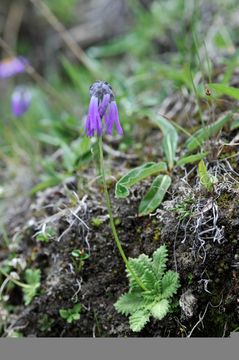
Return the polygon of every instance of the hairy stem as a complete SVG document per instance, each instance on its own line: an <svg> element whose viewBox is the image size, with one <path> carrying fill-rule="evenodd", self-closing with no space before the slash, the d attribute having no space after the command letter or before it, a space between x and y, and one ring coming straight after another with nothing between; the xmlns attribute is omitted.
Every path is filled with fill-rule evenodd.
<svg viewBox="0 0 239 360"><path fill-rule="evenodd" d="M102 178L106 203L109 215L110 220L110 224L115 241L121 256L128 270L132 275L135 279L140 287L145 291L147 290L146 288L140 279L137 275L133 270L129 264L126 256L121 245L115 226L113 216L111 203L109 193L107 187L104 168L103 148L102 143L102 137L99 137L99 141L98 142L99 146L100 170Z"/></svg>

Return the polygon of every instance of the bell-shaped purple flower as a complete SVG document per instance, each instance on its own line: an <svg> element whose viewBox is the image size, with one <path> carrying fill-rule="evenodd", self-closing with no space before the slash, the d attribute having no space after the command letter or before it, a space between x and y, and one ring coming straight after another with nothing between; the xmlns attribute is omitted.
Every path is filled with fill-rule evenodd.
<svg viewBox="0 0 239 360"><path fill-rule="evenodd" d="M14 116L19 117L26 113L31 103L32 96L30 91L24 86L17 86L12 94L11 101L11 109Z"/></svg>
<svg viewBox="0 0 239 360"><path fill-rule="evenodd" d="M114 99L114 95L111 86L106 82L100 81L96 81L90 88L90 94L91 98L89 107L88 114L85 126L85 133L90 137L94 136L95 132L100 137L103 133L103 129L108 134L112 135L113 127L115 123L118 134L122 135L123 131L119 120L118 111L116 103Z"/></svg>
<svg viewBox="0 0 239 360"><path fill-rule="evenodd" d="M0 77L1 79L11 77L20 73L23 73L25 70L28 63L28 62L25 58L21 57L16 57L12 58L7 58L1 61L0 64Z"/></svg>

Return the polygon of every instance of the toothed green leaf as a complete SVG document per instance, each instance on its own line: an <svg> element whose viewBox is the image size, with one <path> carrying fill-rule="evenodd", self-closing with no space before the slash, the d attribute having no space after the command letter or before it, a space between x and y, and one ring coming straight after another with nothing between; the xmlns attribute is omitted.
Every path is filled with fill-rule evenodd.
<svg viewBox="0 0 239 360"><path fill-rule="evenodd" d="M129 321L130 327L132 331L137 332L141 331L146 324L149 320L150 316L150 312L141 310L140 310L138 311L137 311L129 317Z"/></svg>
<svg viewBox="0 0 239 360"><path fill-rule="evenodd" d="M151 314L157 319L160 320L164 317L165 317L169 310L169 303L166 299L162 299L162 300L154 305L151 310Z"/></svg>
<svg viewBox="0 0 239 360"><path fill-rule="evenodd" d="M144 300L141 294L139 293L135 293L131 292L133 293L127 293L120 296L120 297L114 305L115 309L122 314L127 315L131 314L138 310L139 309L144 305Z"/></svg>
<svg viewBox="0 0 239 360"><path fill-rule="evenodd" d="M179 286L179 278L178 273L175 272L170 270L171 271L167 271L165 275L163 277L161 282L162 290L162 295L161 293L162 298L169 298L171 297L176 293Z"/></svg>
<svg viewBox="0 0 239 360"><path fill-rule="evenodd" d="M171 271L165 272L168 253L165 245L163 245L154 252L152 258L142 253L138 258L130 258L128 261L131 269L138 277L146 288L146 290L141 288L135 280L135 277L126 269L129 280L129 285L130 291L126 294L122 295L114 305L117 311L125 315L129 315L130 329L136 332L142 330L146 323L148 322L151 315L160 320L167 314L170 308L170 304L167 298L170 298L177 290L179 284L178 273Z"/></svg>
<svg viewBox="0 0 239 360"><path fill-rule="evenodd" d="M148 269L147 268L144 272L143 276L141 278L142 282L148 290L154 290L155 288L155 284L157 280L157 278L155 274L152 270Z"/></svg>
<svg viewBox="0 0 239 360"><path fill-rule="evenodd" d="M151 269L152 265L152 261L147 255L143 254L142 254L137 258L130 258L129 261L128 261L131 268L140 279L142 279L141 278L147 269ZM141 288L138 284L135 279L129 271L127 269L127 274L129 278L130 286L131 290L141 290Z"/></svg>
<svg viewBox="0 0 239 360"><path fill-rule="evenodd" d="M167 249L165 245L161 245L153 254L153 268L155 273L157 277L157 280L161 279L166 269L166 265L168 257L168 253Z"/></svg>

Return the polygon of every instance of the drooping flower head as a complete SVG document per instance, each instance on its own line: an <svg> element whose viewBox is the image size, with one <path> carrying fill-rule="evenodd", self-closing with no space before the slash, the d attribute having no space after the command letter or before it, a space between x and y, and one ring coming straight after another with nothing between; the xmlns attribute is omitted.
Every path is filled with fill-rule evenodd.
<svg viewBox="0 0 239 360"><path fill-rule="evenodd" d="M99 80L92 84L89 90L91 97L89 107L88 114L85 126L85 133L90 137L94 136L95 132L98 136L102 136L104 129L107 134L112 134L114 123L117 131L121 136L124 133L120 124L117 105L115 101L114 95L111 86L106 82L104 82Z"/></svg>
<svg viewBox="0 0 239 360"><path fill-rule="evenodd" d="M7 58L1 61L0 64L0 78L2 79L6 78L11 77L20 73L23 73L25 70L28 63L28 62L25 58L21 57L14 57L12 58Z"/></svg>
<svg viewBox="0 0 239 360"><path fill-rule="evenodd" d="M26 113L31 103L32 96L31 93L27 87L23 86L17 86L12 94L11 99L11 109L14 116L19 117Z"/></svg>

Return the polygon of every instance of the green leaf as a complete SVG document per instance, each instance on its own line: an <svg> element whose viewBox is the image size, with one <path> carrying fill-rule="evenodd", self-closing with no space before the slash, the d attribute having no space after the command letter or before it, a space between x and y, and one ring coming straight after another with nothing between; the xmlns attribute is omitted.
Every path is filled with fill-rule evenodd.
<svg viewBox="0 0 239 360"><path fill-rule="evenodd" d="M237 119L233 121L230 127L231 130L237 129L239 126L239 119Z"/></svg>
<svg viewBox="0 0 239 360"><path fill-rule="evenodd" d="M25 273L25 277L26 281L29 286L30 287L25 287L23 288L24 298L25 305L29 305L35 296L36 296L38 288L40 287L40 283L41 273L39 269L34 270L30 269L27 269Z"/></svg>
<svg viewBox="0 0 239 360"><path fill-rule="evenodd" d="M72 312L77 313L81 311L82 307L80 303L78 303L74 305L72 309Z"/></svg>
<svg viewBox="0 0 239 360"><path fill-rule="evenodd" d="M222 117L216 121L212 124L200 129L193 134L186 142L187 147L190 152L196 149L201 146L204 141L209 139L210 137L214 136L222 129L225 124L231 120L232 114L230 113L223 117Z"/></svg>
<svg viewBox="0 0 239 360"><path fill-rule="evenodd" d="M115 194L117 198L124 198L128 196L129 194L129 188L139 182L145 178L150 176L167 170L167 165L163 162L157 163L151 162L149 162L142 165L131 170L119 180L116 184Z"/></svg>
<svg viewBox="0 0 239 360"><path fill-rule="evenodd" d="M239 89L231 86L229 86L226 84L213 83L209 83L208 85L207 83L207 87L215 92L215 95L219 96L222 95L226 95L233 98L237 100L239 100Z"/></svg>
<svg viewBox="0 0 239 360"><path fill-rule="evenodd" d="M71 173L72 172L74 171L74 166L76 162L76 154L66 143L62 143L61 146L61 148L63 152L63 154L62 158L63 164L66 170Z"/></svg>
<svg viewBox="0 0 239 360"><path fill-rule="evenodd" d="M72 322L80 319L80 312L82 307L80 303L78 303L74 305L73 308L65 309L61 309L59 310L60 316L64 319L69 323L73 323Z"/></svg>
<svg viewBox="0 0 239 360"><path fill-rule="evenodd" d="M146 324L149 320L150 316L150 312L148 311L147 311L140 310L135 312L129 317L129 321L130 327L133 332L137 332L141 331Z"/></svg>
<svg viewBox="0 0 239 360"><path fill-rule="evenodd" d="M52 187L57 185L59 184L69 176L68 174L58 174L55 176L47 178L45 181L39 183L31 189L30 194L33 195L40 191L47 189L48 187Z"/></svg>
<svg viewBox="0 0 239 360"><path fill-rule="evenodd" d="M176 293L179 286L180 286L179 281L179 274L175 272L170 270L166 272L166 273L163 277L161 282L162 292L161 294L162 298L166 299L171 297Z"/></svg>
<svg viewBox="0 0 239 360"><path fill-rule="evenodd" d="M153 212L161 203L167 191L171 184L171 178L167 175L160 175L156 177L147 193L141 201L139 207L139 214L142 215L146 215Z"/></svg>
<svg viewBox="0 0 239 360"><path fill-rule="evenodd" d="M129 265L131 268L140 279L142 279L141 278L148 267L148 263L147 256L143 254L142 254L138 257L140 258L129 258L128 261ZM127 270L126 270L129 278L130 288L132 290L138 290L136 291L142 290L138 283L136 281L133 275Z"/></svg>
<svg viewBox="0 0 239 360"><path fill-rule="evenodd" d="M163 319L167 314L169 310L169 303L166 299L162 299L162 300L154 305L151 309L151 313L153 317L159 320Z"/></svg>
<svg viewBox="0 0 239 360"><path fill-rule="evenodd" d="M189 163L193 163L205 158L207 156L208 152L201 152L203 153L199 153L194 155L190 155L182 158L177 161L177 165L180 166L182 166Z"/></svg>
<svg viewBox="0 0 239 360"><path fill-rule="evenodd" d="M37 139L45 143L55 146L59 146L61 145L61 141L58 137L44 133L40 133L36 135Z"/></svg>
<svg viewBox="0 0 239 360"><path fill-rule="evenodd" d="M115 309L122 314L127 315L131 314L140 309L144 304L144 300L141 295L140 293L132 292L131 293L127 293L122 295L117 301L114 305Z"/></svg>
<svg viewBox="0 0 239 360"><path fill-rule="evenodd" d="M168 252L166 246L167 245L161 245L153 254L153 268L155 273L157 277L157 279L161 279L166 269L166 265L168 258Z"/></svg>
<svg viewBox="0 0 239 360"><path fill-rule="evenodd" d="M37 288L40 286L32 286L34 287L24 288L23 287L24 301L25 305L29 305L31 303L37 292Z"/></svg>
<svg viewBox="0 0 239 360"><path fill-rule="evenodd" d="M72 315L72 321L75 321L80 319L80 314L79 313L75 313L73 314Z"/></svg>
<svg viewBox="0 0 239 360"><path fill-rule="evenodd" d="M168 164L169 169L171 169L173 168L176 155L177 141L178 136L176 130L174 132L170 132L165 135L163 139L163 148Z"/></svg>
<svg viewBox="0 0 239 360"><path fill-rule="evenodd" d="M66 309L60 309L59 311L60 315L63 319L67 319L67 318L69 315L68 310Z"/></svg>
<svg viewBox="0 0 239 360"><path fill-rule="evenodd" d="M154 114L152 111L150 118L151 116L151 121L158 126L159 126L162 131L164 136L163 141L163 148L168 163L169 169L172 169L175 161L176 153L178 138L177 130L175 128L167 119L162 116L158 114Z"/></svg>
<svg viewBox="0 0 239 360"><path fill-rule="evenodd" d="M213 176L208 173L206 166L203 160L202 159L199 163L198 167L198 171L200 180L200 182L204 188L205 188L209 191L212 191L213 187L213 186L217 181L217 179Z"/></svg>
<svg viewBox="0 0 239 360"><path fill-rule="evenodd" d="M147 268L144 272L143 276L141 278L142 282L149 291L155 289L155 283L157 282L157 278L155 274L152 270L148 269Z"/></svg>
<svg viewBox="0 0 239 360"><path fill-rule="evenodd" d="M151 313L156 319L161 319L166 315L169 310L169 303L166 299L171 297L177 290L180 285L178 275L176 272L171 271L165 272L168 252L166 246L163 245L153 253L153 259L143 253L137 258L129 258L129 265L142 282L146 286L147 290L143 290L136 282L134 278L128 270L127 271L130 289L128 293L122 295L114 305L117 311L125 315L129 316L130 328L134 331L140 331L149 320Z"/></svg>
<svg viewBox="0 0 239 360"><path fill-rule="evenodd" d="M27 269L25 273L25 278L27 283L31 285L35 285L40 283L41 273L39 269L31 270L33 269Z"/></svg>

